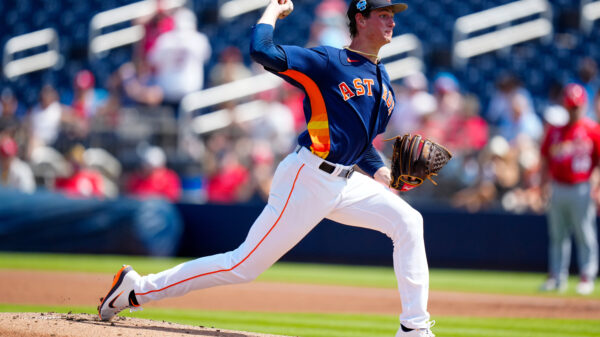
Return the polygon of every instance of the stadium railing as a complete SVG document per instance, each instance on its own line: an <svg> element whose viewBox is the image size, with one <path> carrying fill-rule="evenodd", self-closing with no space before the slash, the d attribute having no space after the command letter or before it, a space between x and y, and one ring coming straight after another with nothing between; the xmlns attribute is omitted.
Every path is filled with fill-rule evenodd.
<svg viewBox="0 0 600 337"><path fill-rule="evenodd" d="M63 59L59 51L59 37L56 31L52 27L41 30L21 35L9 39L4 46L2 68L5 77L10 80L14 80L18 76L32 72L49 68L58 67L62 65ZM40 47L47 46L47 50L42 52L20 58L16 58L16 54Z"/></svg>
<svg viewBox="0 0 600 337"><path fill-rule="evenodd" d="M219 12L219 16L223 19L229 20L234 18L240 15L265 7L269 3L263 0L231 0L224 3L220 6Z"/></svg>
<svg viewBox="0 0 600 337"><path fill-rule="evenodd" d="M595 2L587 1L582 1L580 13L580 21L581 29L587 34L591 33L592 29L593 29L594 21L600 19L600 1L593 1Z"/></svg>
<svg viewBox="0 0 600 337"><path fill-rule="evenodd" d="M157 0L145 0L131 4L108 10L94 15L90 22L89 31L88 55L91 60L104 57L106 52L112 49L135 43L143 38L145 33L144 28L140 25L133 25L110 32L106 33L102 33L103 30L123 23L130 22L136 19L154 14L157 10ZM165 9L172 9L186 5L187 0L164 0L162 4Z"/></svg>
<svg viewBox="0 0 600 337"><path fill-rule="evenodd" d="M521 0L458 18L454 25L453 42L453 65L457 68L465 66L469 58L496 50L501 50L516 44L539 38L544 38L544 42L549 43L553 35L552 16L552 6L545 0ZM490 32L475 36L470 36L477 32L486 31L492 29L496 29ZM528 17L540 15L537 19L528 20ZM511 23L522 20L526 21L513 25Z"/></svg>

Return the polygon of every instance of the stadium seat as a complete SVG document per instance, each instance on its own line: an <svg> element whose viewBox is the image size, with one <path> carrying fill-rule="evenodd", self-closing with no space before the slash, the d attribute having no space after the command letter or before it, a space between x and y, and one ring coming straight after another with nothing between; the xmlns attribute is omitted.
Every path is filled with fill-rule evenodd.
<svg viewBox="0 0 600 337"><path fill-rule="evenodd" d="M0 42L3 46L10 37L30 32L42 28L55 27L60 35L60 50L67 62L62 72L47 71L51 74L38 77L57 81L58 86L70 86L75 68L90 66L97 75L99 83L103 83L118 66L130 58L131 48L119 49L109 52L105 58L88 66L86 53L89 21L98 12L129 4L129 0L92 0L88 1L68 0L60 1L20 0L0 2L0 10L3 14L3 19L0 23ZM553 45L547 46L537 41L526 42L515 49L519 57L513 54L491 53L474 59L471 67L478 68L469 72L456 72L457 77L462 81L466 91L489 94L489 82L496 78L499 73L509 70L523 72L527 86L531 85L536 94L545 95L544 84L549 77L572 78L576 71L573 59L578 59L585 55L600 59L600 30L598 22L588 37L576 27L567 26L560 32L572 36L575 49L566 49ZM409 14L397 20L396 34L415 33L422 42L427 75L431 76L442 70L447 70L448 62L440 62L441 55L450 48L453 26L458 17L506 4L505 0L436 1L417 0L409 2ZM248 45L248 35L251 27L260 17L260 9L236 18L235 24L218 19L218 7L221 2L210 0L190 0L193 11L198 15L198 29L209 36L214 53L207 65L208 69L218 61L218 54L229 45L235 45L241 48L245 60L249 64ZM295 8L294 14L280 24L276 33L276 41L287 44L305 44L308 40L311 26L306 24L312 20L319 0L307 0ZM9 83L5 78L0 81L1 86L11 85L23 90L22 96L27 97L26 105L34 103L38 93L32 94L38 86L34 83L36 76L25 76L17 81ZM579 7L579 1L563 0L549 0L553 8L555 26L562 25L569 12Z"/></svg>

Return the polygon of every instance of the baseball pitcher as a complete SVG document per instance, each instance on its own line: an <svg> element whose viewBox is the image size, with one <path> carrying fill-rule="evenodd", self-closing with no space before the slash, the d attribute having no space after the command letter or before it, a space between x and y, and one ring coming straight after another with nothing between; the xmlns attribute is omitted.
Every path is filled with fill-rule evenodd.
<svg viewBox="0 0 600 337"><path fill-rule="evenodd" d="M322 46L309 49L297 46L273 44L273 34L277 20L284 18L294 10L292 0L271 0L259 22L253 29L251 41L251 56L255 61L305 92L304 109L308 129L299 135L297 148L278 165L273 180L267 205L252 226L245 241L233 251L190 261L160 273L141 277L127 265L117 273L111 288L99 307L99 316L106 321L122 310L165 298L183 295L190 291L220 285L252 281L299 242L325 217L343 224L377 230L387 235L393 242L393 262L402 304L399 327L396 336L432 336L430 316L427 309L429 281L428 267L423 238L423 217L389 188L408 191L436 173L450 157L449 152L420 137L403 136L399 142L398 167L394 175L385 165L372 144L374 138L385 130L396 103L389 76L378 57L379 48L391 41L395 25L394 15L407 9L407 5L386 0L352 0L347 11L351 43L344 49ZM355 164L367 174L354 172Z"/></svg>

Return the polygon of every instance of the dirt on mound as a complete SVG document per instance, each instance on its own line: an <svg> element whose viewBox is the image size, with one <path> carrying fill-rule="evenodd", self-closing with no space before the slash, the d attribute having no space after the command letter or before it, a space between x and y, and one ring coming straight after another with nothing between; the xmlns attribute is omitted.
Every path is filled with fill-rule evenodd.
<svg viewBox="0 0 600 337"><path fill-rule="evenodd" d="M144 304L146 308L166 308L208 310L268 312L303 312L371 314L399 314L401 309L400 297L396 289L261 282L256 282L219 287L190 292L185 296ZM431 315L495 317L565 318L596 319L600 316L600 300L593 298L554 296L547 297L431 291L429 305ZM65 306L85 306L98 305L100 297L105 295L112 281L112 276L108 274L100 274L11 270L0 270L0 302L7 304L54 305Z"/></svg>
<svg viewBox="0 0 600 337"><path fill-rule="evenodd" d="M119 317L110 322L104 322L99 320L98 316L87 314L63 314L49 312L51 313L0 313L0 336L11 337L73 337L114 336L169 337L181 336L220 337L277 337L274 335L270 335L217 329L198 326L192 326L142 319Z"/></svg>

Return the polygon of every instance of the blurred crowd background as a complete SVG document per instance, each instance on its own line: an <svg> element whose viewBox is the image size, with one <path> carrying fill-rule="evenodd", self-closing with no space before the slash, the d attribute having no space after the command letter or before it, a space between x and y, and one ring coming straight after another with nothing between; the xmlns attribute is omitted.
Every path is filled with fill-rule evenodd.
<svg viewBox="0 0 600 337"><path fill-rule="evenodd" d="M92 19L99 13L134 3L126 0L59 1L51 0L0 1L0 46L4 50L3 75L0 81L0 184L31 193L44 188L78 198L163 197L173 202L196 203L264 203L276 164L295 147L297 135L306 128L302 108L303 92L285 83L247 97L224 100L189 113L182 107L184 97L264 73L248 56L251 26L259 19L260 7L229 19L220 12L229 1L202 0L174 1L150 1L156 10L111 28L141 27L142 33L136 42L96 53L90 44ZM396 107L386 133L376 140L376 148L388 159L392 143L384 140L405 133L420 133L447 146L455 156L436 179L438 186L428 182L403 196L410 200L431 200L474 212L484 209L501 209L511 212L543 212L545 199L540 189L540 142L546 126L565 124L567 114L561 106L561 89L568 83L577 82L587 90L587 117L600 120L598 61L600 54L600 29L582 29L582 5L590 1L549 0L552 29L550 39L535 39L470 58L464 66L452 62L454 25L458 18L511 2L498 0L440 1L408 0L409 10L397 16L395 35L414 34L421 42L423 67L395 79ZM345 0L296 0L294 13L280 23L275 36L275 43L311 46L323 44L341 47L349 43ZM58 61L51 67L13 76L9 74L9 62L47 51L48 46L36 46L7 55L15 37L52 27L58 38ZM182 130L193 121L192 138L182 146Z"/></svg>

